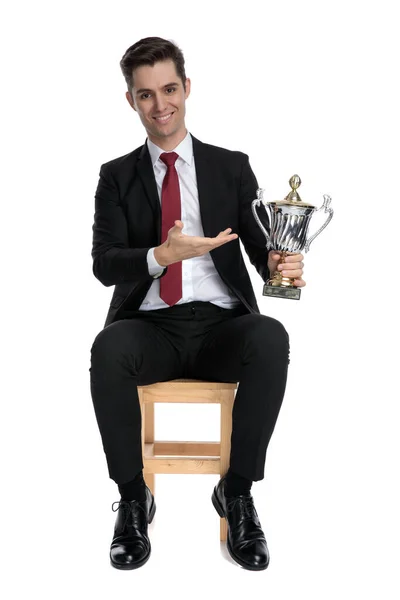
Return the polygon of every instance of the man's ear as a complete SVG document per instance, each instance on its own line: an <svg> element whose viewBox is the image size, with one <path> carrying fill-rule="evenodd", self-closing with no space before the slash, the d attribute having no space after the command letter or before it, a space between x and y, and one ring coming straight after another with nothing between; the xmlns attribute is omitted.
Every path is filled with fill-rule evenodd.
<svg viewBox="0 0 400 600"><path fill-rule="evenodd" d="M128 90L125 94L127 100L132 108L136 111L136 108L135 108L133 99L131 94Z"/></svg>
<svg viewBox="0 0 400 600"><path fill-rule="evenodd" d="M190 94L191 88L191 82L190 78L186 78L185 82L186 88L185 95L185 99L187 99Z"/></svg>

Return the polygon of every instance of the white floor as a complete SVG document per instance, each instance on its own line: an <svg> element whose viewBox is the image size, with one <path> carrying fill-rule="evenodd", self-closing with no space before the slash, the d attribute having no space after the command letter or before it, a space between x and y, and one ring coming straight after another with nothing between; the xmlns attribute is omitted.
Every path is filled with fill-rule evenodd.
<svg viewBox="0 0 400 600"><path fill-rule="evenodd" d="M212 597L293 599L302 598L324 600L361 597L393 599L397 596L389 583L390 573L394 576L396 566L383 546L376 543L388 532L372 530L367 511L345 488L328 487L326 475L312 481L298 476L288 485L271 467L269 480L253 483L252 493L271 554L270 566L264 571L254 572L244 569L232 560L219 537L219 518L211 502L211 494L218 477L210 475L156 475L156 515L149 529L152 551L149 561L141 568L131 571L118 571L110 565L108 555L116 513L111 510L111 503L119 498L110 479L98 485L96 472L77 496L76 490L68 489L58 498L35 498L42 513L36 521L32 505L27 497L24 514L9 514L15 522L14 534L20 537L20 551L15 553L11 598L23 598L34 590L43 598L137 598L141 597L182 599Z"/></svg>

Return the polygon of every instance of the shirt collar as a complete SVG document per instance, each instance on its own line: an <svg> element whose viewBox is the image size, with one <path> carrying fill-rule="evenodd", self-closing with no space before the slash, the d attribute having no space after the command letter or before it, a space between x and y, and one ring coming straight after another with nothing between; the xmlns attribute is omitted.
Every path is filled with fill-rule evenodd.
<svg viewBox="0 0 400 600"><path fill-rule="evenodd" d="M189 166L192 164L193 152L193 144L191 135L188 130L185 137L172 151L176 152ZM166 151L155 144L148 138L146 140L147 145L150 155L153 167L155 167L155 165L159 159L160 155Z"/></svg>

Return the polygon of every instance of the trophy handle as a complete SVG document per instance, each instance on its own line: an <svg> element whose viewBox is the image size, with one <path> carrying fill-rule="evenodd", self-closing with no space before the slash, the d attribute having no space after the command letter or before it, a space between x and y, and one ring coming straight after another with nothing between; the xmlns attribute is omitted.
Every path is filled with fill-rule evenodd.
<svg viewBox="0 0 400 600"><path fill-rule="evenodd" d="M329 214L325 222L317 232L306 241L304 248L305 252L309 252L311 242L317 237L329 223L333 216L333 210L329 206L331 202L331 196L324 194L324 200L323 204L317 211L321 210L324 208Z"/></svg>
<svg viewBox="0 0 400 600"><path fill-rule="evenodd" d="M260 206L261 201L266 209L267 205L263 201L263 193L264 189L260 188L256 192L258 197L252 202L251 207L255 218L265 237L267 241L267 249L270 245L271 239L269 234L264 227L258 215L256 210L256 206ZM266 210L267 215L270 226L271 224L270 213Z"/></svg>

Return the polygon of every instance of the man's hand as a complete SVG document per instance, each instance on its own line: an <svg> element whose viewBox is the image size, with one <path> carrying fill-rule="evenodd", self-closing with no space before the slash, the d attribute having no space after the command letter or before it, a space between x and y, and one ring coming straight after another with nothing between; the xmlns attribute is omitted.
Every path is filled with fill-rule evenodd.
<svg viewBox="0 0 400 600"><path fill-rule="evenodd" d="M270 277L272 278L276 270L280 271L284 277L288 277L295 278L294 283L295 287L303 287L307 284L302 278L304 265L303 261L304 257L301 253L290 253L286 256L283 264L279 264L280 262L282 253L271 250L268 256L268 267L270 271Z"/></svg>
<svg viewBox="0 0 400 600"><path fill-rule="evenodd" d="M176 220L174 226L168 232L168 236L164 243L154 249L154 257L161 266L164 266L190 258L203 255L217 247L234 240L238 238L238 234L230 234L231 228L221 231L215 238L196 236L189 236L182 233L184 225L181 220Z"/></svg>

